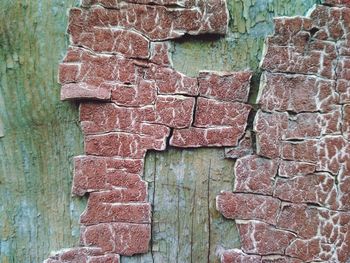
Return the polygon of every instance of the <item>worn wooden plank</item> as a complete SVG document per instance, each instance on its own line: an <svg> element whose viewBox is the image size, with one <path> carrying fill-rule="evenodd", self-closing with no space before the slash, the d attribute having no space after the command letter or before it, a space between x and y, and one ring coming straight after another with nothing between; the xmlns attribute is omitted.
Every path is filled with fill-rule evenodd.
<svg viewBox="0 0 350 263"><path fill-rule="evenodd" d="M171 149L163 153L148 153L145 169L145 179L149 182L150 200L153 206L152 233L152 253L134 258L122 257L122 262L219 262L215 252L221 248L233 248L239 246L237 231L233 222L224 219L215 209L215 197L222 190L232 190L234 177L233 172L234 161L224 158L223 149L209 149L187 150Z"/></svg>
<svg viewBox="0 0 350 263"><path fill-rule="evenodd" d="M38 0L34 1L10 0L1 0L0 5L0 138L0 173L0 263L31 262L36 263L41 262L51 251L78 244L79 231L78 218L85 205L84 199L72 198L70 193L72 173L72 156L82 153L82 136L77 123L78 117L76 105L60 102L59 97L59 87L56 80L58 62L65 53L67 46L67 38L65 34L67 21L66 13L68 8L77 4L76 0Z"/></svg>

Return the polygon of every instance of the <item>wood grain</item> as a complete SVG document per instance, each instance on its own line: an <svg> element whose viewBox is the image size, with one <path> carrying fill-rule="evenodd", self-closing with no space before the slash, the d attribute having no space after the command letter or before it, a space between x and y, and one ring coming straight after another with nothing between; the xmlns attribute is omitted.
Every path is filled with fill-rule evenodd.
<svg viewBox="0 0 350 263"><path fill-rule="evenodd" d="M85 198L73 198L70 193L72 174L72 157L83 152L82 137L78 123L77 105L60 101L56 75L58 63L66 52L68 39L65 33L67 24L67 9L78 4L79 0L1 0L0 6L0 262L40 262L48 256L49 252L78 244L79 226L79 216L85 207ZM233 221L224 222L214 209L213 199L218 192L233 183L232 162L222 159L222 150L212 149L181 151L173 149L163 153L149 153L146 163L146 179L150 181L150 193L155 202L153 231L154 235L153 252L138 258L122 258L122 263L137 262L192 262L215 262L215 250L218 243L228 247L239 246ZM199 69L232 70L251 68L255 71L257 84L259 73L257 69L265 36L273 31L272 17L279 15L303 15L317 0L228 0L231 18L229 35L225 38L216 39L211 37L188 38L176 42L173 47L173 59L175 68L187 74L196 75ZM251 97L254 102L254 91Z"/></svg>

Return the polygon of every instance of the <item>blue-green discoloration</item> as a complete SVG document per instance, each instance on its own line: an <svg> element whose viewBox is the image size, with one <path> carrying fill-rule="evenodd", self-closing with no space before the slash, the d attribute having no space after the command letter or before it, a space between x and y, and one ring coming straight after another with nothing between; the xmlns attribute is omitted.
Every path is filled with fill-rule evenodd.
<svg viewBox="0 0 350 263"><path fill-rule="evenodd" d="M50 251L77 245L79 237L79 216L85 206L84 199L71 197L72 157L83 152L82 136L78 124L77 106L59 101L59 86L56 81L58 63L66 52L67 44L66 28L67 24L67 9L78 4L77 0L30 1L4 0L0 2L0 135L0 188L0 262L4 263L41 262L47 257Z"/></svg>
<svg viewBox="0 0 350 263"><path fill-rule="evenodd" d="M267 36L273 32L273 18L277 16L284 16L303 15L315 4L321 2L317 0L229 0L228 4L230 16L230 21L229 32L227 36L222 38L212 40L210 36L203 39L192 37L187 40L180 40L175 42L174 47L173 60L175 68L184 73L194 76L196 76L200 70L207 70L226 71L250 69L257 72L261 57L264 40Z"/></svg>
<svg viewBox="0 0 350 263"><path fill-rule="evenodd" d="M84 198L71 198L72 157L83 152L82 137L78 123L77 105L59 101L59 87L56 83L58 61L66 54L67 38L65 34L67 21L67 9L78 4L78 0L38 0L34 1L12 0L1 0L0 5L0 237L0 262L5 263L37 263L45 259L50 251L73 246L78 244L79 228L79 216L85 206ZM200 69L225 70L239 70L250 68L257 71L264 37L273 31L272 17L277 15L302 15L319 0L228 0L231 18L230 31L227 37L218 39L194 38L177 41L174 45L173 59L175 68L187 74L196 75ZM155 163L159 170L165 171L167 164L180 161L179 156L183 155L195 159L218 155L218 149L190 153L175 151L148 155L146 164L150 167L156 158L163 161ZM164 207L168 204L161 198L162 192L156 190L154 196L159 207ZM238 244L237 235L227 234L230 247ZM156 220L166 219L167 210L156 210ZM163 251L167 246L167 233L163 243L159 242L159 250ZM168 199L176 200L177 192L168 190ZM200 253L203 247L196 245L194 253ZM123 263L138 262L127 258L123 258ZM177 247L169 247L169 253L176 253ZM183 213L179 209L172 207L174 214ZM191 168L192 162L186 163L187 169ZM179 207L186 205L183 198ZM186 220L192 215L186 212ZM173 166L172 171L182 168ZM212 169L219 169L212 163ZM186 172L180 181L186 179ZM153 173L145 173L148 178ZM189 252L186 247L183 255ZM182 196L188 196L185 190Z"/></svg>

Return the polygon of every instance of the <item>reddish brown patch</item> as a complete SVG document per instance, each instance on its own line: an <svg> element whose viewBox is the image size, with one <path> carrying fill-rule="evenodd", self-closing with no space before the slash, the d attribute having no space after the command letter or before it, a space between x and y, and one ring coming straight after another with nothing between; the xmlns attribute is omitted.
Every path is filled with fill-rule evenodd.
<svg viewBox="0 0 350 263"><path fill-rule="evenodd" d="M59 68L59 80L62 85L61 99L66 100L91 100L80 105L80 120L84 135L86 156L76 157L73 193L81 196L89 192L88 206L82 216L81 247L60 252L46 261L51 263L74 262L119 262L119 254L130 255L147 252L150 239L151 206L147 201L147 184L141 179L145 154L149 150L165 151L167 144L178 147L233 147L225 151L227 157L236 159L234 193L224 192L217 197L217 208L227 218L236 219L243 249L226 250L221 253L222 262L298 263L315 261L332 262L347 262L350 257L350 105L350 4L349 0L327 0L313 9L309 17L275 18L275 33L266 40L266 52L261 65L263 72L258 100L259 107L253 123L253 131L246 131L248 119L252 107L247 104L252 72L201 72L197 78L184 75L172 67L168 40L187 34L226 33L228 26L228 15L225 1L159 0L127 0L123 2L107 0L82 0L82 8L74 8L70 11L69 28L72 44Z"/></svg>

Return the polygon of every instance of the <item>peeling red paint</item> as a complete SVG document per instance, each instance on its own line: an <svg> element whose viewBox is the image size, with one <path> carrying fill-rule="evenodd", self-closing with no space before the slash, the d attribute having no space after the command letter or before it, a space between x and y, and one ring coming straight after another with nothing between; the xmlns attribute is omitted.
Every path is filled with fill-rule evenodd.
<svg viewBox="0 0 350 263"><path fill-rule="evenodd" d="M350 2L346 0L326 0L324 5L317 6L308 17L275 18L275 34L267 39L262 66L263 72L258 100L259 108L255 116L253 131L247 130L248 117L252 109L248 102L252 72L201 72L197 78L188 77L172 68L168 40L188 34L226 34L228 23L228 14L225 0L198 1L190 0L83 0L82 7L70 10L69 29L71 45L60 67L59 80L62 85L61 99L80 101L80 120L85 139L85 155L76 157L72 193L79 195L89 194L88 206L81 217L81 247L64 250L49 258L46 263L75 262L119 262L119 255L131 255L148 252L151 235L151 207L147 200L147 183L141 180L146 150L164 151L169 145L183 148L228 146L226 157L236 159L234 193L222 192L217 198L217 209L227 218L236 220L242 247L224 251L220 257L223 263L246 262L347 262L350 257L350 147L349 139L350 93L350 39Z"/></svg>
<svg viewBox="0 0 350 263"><path fill-rule="evenodd" d="M242 249L226 250L221 257L223 263L249 262L347 262L350 258L350 144L348 139L349 119L348 115L350 80L348 72L350 21L350 2L345 0L327 0L325 5L317 5L310 13L309 17L275 18L275 34L266 40L266 50L262 63L263 72L258 101L260 108L255 117L254 124L254 131L256 135L256 156L245 156L237 160L235 172L236 180L233 194L225 192L217 196L217 207L226 218L236 219L242 243ZM275 169L265 163L274 163ZM248 199L247 194L253 196ZM276 202L280 204L276 209Z"/></svg>

